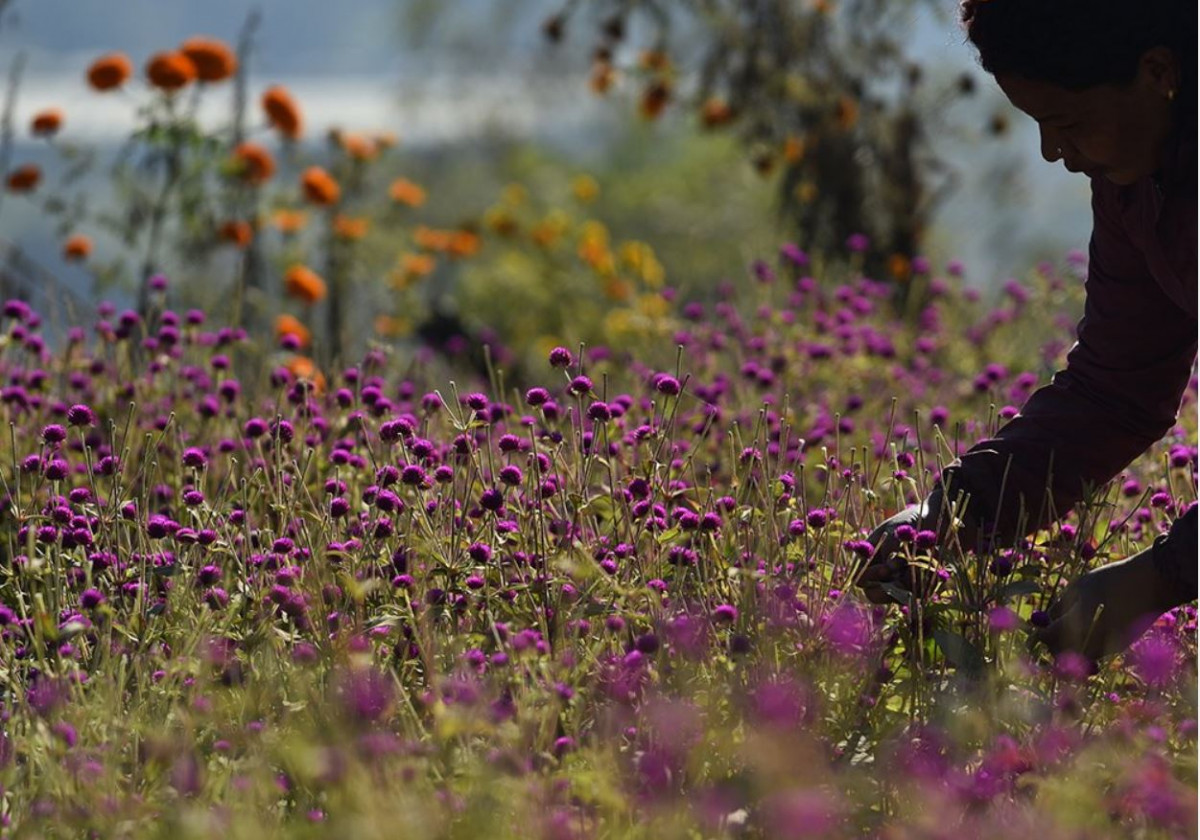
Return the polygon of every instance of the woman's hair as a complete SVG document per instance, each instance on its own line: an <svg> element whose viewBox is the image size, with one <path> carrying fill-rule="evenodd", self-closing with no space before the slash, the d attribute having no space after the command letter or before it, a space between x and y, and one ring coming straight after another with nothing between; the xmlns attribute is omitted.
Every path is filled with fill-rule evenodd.
<svg viewBox="0 0 1200 840"><path fill-rule="evenodd" d="M961 0L961 15L969 41L977 48L983 68L993 75L1013 74L1077 91L1100 84L1125 84L1135 79L1140 57L1149 49L1161 45L1173 49L1180 63L1181 87L1177 100L1195 100L1197 0Z"/></svg>

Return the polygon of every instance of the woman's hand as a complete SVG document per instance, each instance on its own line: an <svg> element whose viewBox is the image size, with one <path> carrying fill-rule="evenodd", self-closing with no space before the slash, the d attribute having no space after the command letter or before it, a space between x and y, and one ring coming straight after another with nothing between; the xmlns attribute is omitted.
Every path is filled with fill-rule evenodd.
<svg viewBox="0 0 1200 840"><path fill-rule="evenodd" d="M938 488L924 502L910 506L891 517L875 529L867 539L875 548L867 567L858 576L856 583L871 602L882 604L897 600L884 586L891 585L906 591L919 593L925 591L928 574L910 566L903 554L903 543L895 533L902 526L907 526L915 533L923 531L945 532L945 523L940 523L942 508L942 493Z"/></svg>
<svg viewBox="0 0 1200 840"><path fill-rule="evenodd" d="M1033 631L1033 639L1042 643L1055 655L1068 651L1082 654L1093 661L1124 650L1145 632L1161 614L1171 608L1171 600L1163 590L1164 586L1152 557L1152 548L1124 560L1092 570L1070 584L1048 610L1050 625Z"/></svg>

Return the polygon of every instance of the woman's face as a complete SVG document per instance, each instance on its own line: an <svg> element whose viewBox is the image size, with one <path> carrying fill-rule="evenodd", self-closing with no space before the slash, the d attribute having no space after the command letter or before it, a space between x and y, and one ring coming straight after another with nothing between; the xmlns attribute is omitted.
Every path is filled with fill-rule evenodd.
<svg viewBox="0 0 1200 840"><path fill-rule="evenodd" d="M1173 54L1163 48L1154 48L1144 55L1137 75L1131 83L1122 85L1103 84L1077 91L1014 75L1000 75L997 82L1013 105L1030 116L1039 124L1042 156L1051 163L1061 160L1069 171L1082 173L1091 178L1104 177L1119 185L1130 184L1155 172L1161 165L1161 155L1171 127L1171 100L1177 87Z"/></svg>

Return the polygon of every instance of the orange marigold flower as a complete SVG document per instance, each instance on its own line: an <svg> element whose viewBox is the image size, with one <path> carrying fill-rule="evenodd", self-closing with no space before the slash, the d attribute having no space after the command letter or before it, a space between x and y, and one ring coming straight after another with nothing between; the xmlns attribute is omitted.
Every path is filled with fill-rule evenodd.
<svg viewBox="0 0 1200 840"><path fill-rule="evenodd" d="M370 219L366 217L354 217L338 214L333 220L333 233L340 238L350 240L359 240L365 236L369 228Z"/></svg>
<svg viewBox="0 0 1200 840"><path fill-rule="evenodd" d="M436 266L436 259L433 255L405 253L400 259L400 271L406 275L417 276L426 276L432 273Z"/></svg>
<svg viewBox="0 0 1200 840"><path fill-rule="evenodd" d="M670 98L670 86L662 81L655 81L646 88L639 103L639 111L643 118L650 119L655 119L661 115Z"/></svg>
<svg viewBox="0 0 1200 840"><path fill-rule="evenodd" d="M395 132L380 132L375 135L374 140L377 147L381 150L391 148L397 145L398 141L398 137Z"/></svg>
<svg viewBox="0 0 1200 840"><path fill-rule="evenodd" d="M305 227L307 222L307 214L302 211L281 209L274 212L271 220L273 225L282 233L287 234L292 234L296 233Z"/></svg>
<svg viewBox="0 0 1200 840"><path fill-rule="evenodd" d="M414 240L419 247L434 251L444 251L448 249L450 240L450 232L433 229L422 225L417 227L413 234Z"/></svg>
<svg viewBox="0 0 1200 840"><path fill-rule="evenodd" d="M905 282L911 277L912 271L912 264L910 259L901 253L893 253L888 260L888 270L892 277L899 282Z"/></svg>
<svg viewBox="0 0 1200 840"><path fill-rule="evenodd" d="M834 119L840 129L844 130L849 130L855 125L858 119L858 105L853 99L847 96L842 96L836 104L834 111Z"/></svg>
<svg viewBox="0 0 1200 840"><path fill-rule="evenodd" d="M196 68L198 78L205 82L215 82L224 80L234 75L238 65L235 53L222 41L210 37L196 36L183 41L179 50L190 59Z"/></svg>
<svg viewBox="0 0 1200 840"><path fill-rule="evenodd" d="M339 134L338 141L348 156L355 160L362 161L367 161L376 157L378 153L378 147L372 139L361 134L350 133Z"/></svg>
<svg viewBox="0 0 1200 840"><path fill-rule="evenodd" d="M725 125L733 120L733 111L731 107L726 101L715 97L707 100L701 108L701 120L704 128L713 128Z"/></svg>
<svg viewBox="0 0 1200 840"><path fill-rule="evenodd" d="M28 163L13 169L9 174L7 180L7 188L13 192L32 192L37 186L41 179L41 170L36 164Z"/></svg>
<svg viewBox="0 0 1200 840"><path fill-rule="evenodd" d="M288 335L294 336L302 347L308 347L311 343L311 332L301 321L291 314L280 314L275 320L275 332L278 340Z"/></svg>
<svg viewBox="0 0 1200 840"><path fill-rule="evenodd" d="M785 161L789 163L793 163L797 162L803 158L805 151L805 142L802 137L795 135L789 135L785 141L783 149L783 156Z"/></svg>
<svg viewBox="0 0 1200 840"><path fill-rule="evenodd" d="M311 166L303 172L301 182L305 196L310 202L320 205L331 205L337 203L340 198L340 187L337 181L324 169L318 166Z"/></svg>
<svg viewBox="0 0 1200 840"><path fill-rule="evenodd" d="M414 207L421 206L426 200L426 191L418 185L403 178L398 178L392 182L389 188L389 195L393 201Z"/></svg>
<svg viewBox="0 0 1200 840"><path fill-rule="evenodd" d="M458 230L450 232L447 250L451 257L468 257L477 253L481 244L480 238L476 233L466 230Z"/></svg>
<svg viewBox="0 0 1200 840"><path fill-rule="evenodd" d="M644 50L639 55L638 64L641 69L658 72L668 69L671 64L670 58L666 52L662 50Z"/></svg>
<svg viewBox="0 0 1200 840"><path fill-rule="evenodd" d="M182 52L165 51L156 54L147 62L145 73L152 86L168 91L177 91L197 79L197 68L190 58Z"/></svg>
<svg viewBox="0 0 1200 840"><path fill-rule="evenodd" d="M302 133L303 119L299 108L293 97L284 87L277 85L269 88L263 93L261 103L270 123L287 138L295 139Z"/></svg>
<svg viewBox="0 0 1200 840"><path fill-rule="evenodd" d="M260 184L266 181L275 173L275 163L273 158L266 148L256 143L247 141L240 144L233 150L233 162L240 177L251 184Z"/></svg>
<svg viewBox="0 0 1200 840"><path fill-rule="evenodd" d="M610 89L616 78L616 71L608 60L598 60L593 63L589 77L588 83L591 90L598 95L603 95Z"/></svg>
<svg viewBox="0 0 1200 840"><path fill-rule="evenodd" d="M92 253L92 241L86 235L80 234L73 234L64 241L62 248L62 253L65 260L72 261L86 259Z"/></svg>
<svg viewBox="0 0 1200 840"><path fill-rule="evenodd" d="M55 107L41 111L34 115L31 121L31 133L36 136L52 136L60 130L63 122L63 112Z"/></svg>
<svg viewBox="0 0 1200 840"><path fill-rule="evenodd" d="M317 394L323 393L326 383L326 379L313 360L307 356L296 355L285 363L285 367L296 379L307 380L312 383Z"/></svg>
<svg viewBox="0 0 1200 840"><path fill-rule="evenodd" d="M317 303L326 296L327 290L325 281L315 272L306 266L298 264L288 269L284 278L285 294L311 305Z"/></svg>
<svg viewBox="0 0 1200 840"><path fill-rule="evenodd" d="M120 87L133 75L133 64L125 54L117 52L104 55L94 61L89 67L87 74L88 82L93 89L99 91L105 91Z"/></svg>
<svg viewBox="0 0 1200 840"><path fill-rule="evenodd" d="M231 220L223 223L219 230L219 237L224 241L231 243L240 249L244 249L251 243L254 233L251 224L244 220Z"/></svg>

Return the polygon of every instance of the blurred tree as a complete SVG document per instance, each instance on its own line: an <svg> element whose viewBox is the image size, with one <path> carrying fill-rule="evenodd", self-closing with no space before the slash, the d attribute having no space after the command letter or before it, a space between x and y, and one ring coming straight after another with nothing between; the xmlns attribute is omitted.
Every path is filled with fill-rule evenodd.
<svg viewBox="0 0 1200 840"><path fill-rule="evenodd" d="M905 279L939 200L954 186L954 176L930 150L930 138L950 129L947 106L975 89L969 75L931 86L924 67L910 58L906 46L921 5L944 18L946 5L916 0L568 0L541 24L547 40L564 43L577 20L592 28L591 88L602 95L626 76L639 86L638 108L643 118L654 119L674 104L691 110L702 129L735 131L758 171L766 176L780 169L779 209L795 223L804 244L820 249L841 248L850 236L863 233L871 240L874 268ZM627 44L634 32L645 33L636 49Z"/></svg>

